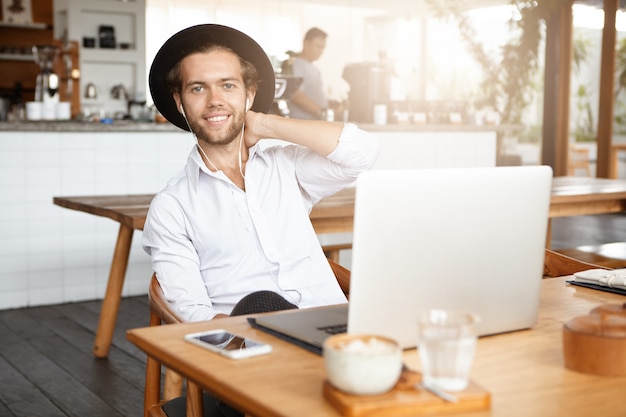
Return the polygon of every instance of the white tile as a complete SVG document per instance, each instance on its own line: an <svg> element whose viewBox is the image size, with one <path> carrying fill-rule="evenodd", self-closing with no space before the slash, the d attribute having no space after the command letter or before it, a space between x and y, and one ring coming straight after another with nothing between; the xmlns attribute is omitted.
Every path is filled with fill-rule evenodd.
<svg viewBox="0 0 626 417"><path fill-rule="evenodd" d="M64 284L63 279L63 274L61 269L55 269L52 267L48 269L36 270L30 270L27 274L28 287L29 291L33 290L62 288Z"/></svg>
<svg viewBox="0 0 626 417"><path fill-rule="evenodd" d="M34 306L56 304L63 302L63 293L64 289L61 287L54 288L29 289L28 296L28 306Z"/></svg>
<svg viewBox="0 0 626 417"><path fill-rule="evenodd" d="M55 195L62 196L76 196L93 195L97 194L95 191L94 184L90 183L71 183L67 184L62 184L60 190Z"/></svg>
<svg viewBox="0 0 626 417"><path fill-rule="evenodd" d="M35 239L42 237L56 237L58 241L54 244L59 247L62 239L63 231L60 213L51 213L50 218L38 219L33 219L31 218L26 221L26 235Z"/></svg>
<svg viewBox="0 0 626 417"><path fill-rule="evenodd" d="M0 291L0 310L6 309L21 308L28 306L28 291L24 290L25 291Z"/></svg>
<svg viewBox="0 0 626 417"><path fill-rule="evenodd" d="M79 284L63 287L62 301L59 301L64 303L71 302L75 302L80 301L97 299L99 298L95 287L93 284L83 283L85 284Z"/></svg>
<svg viewBox="0 0 626 417"><path fill-rule="evenodd" d="M24 133L17 132L13 132L9 135L5 134L0 135L0 152L9 151L19 151L24 152L25 146Z"/></svg>
<svg viewBox="0 0 626 417"><path fill-rule="evenodd" d="M55 132L24 132L24 148L27 152L34 151L51 151L58 150L60 146L60 139L61 135L65 136L65 133Z"/></svg>
<svg viewBox="0 0 626 417"><path fill-rule="evenodd" d="M0 165L0 187L2 187L3 194L5 192L4 185L11 185L20 186L24 187L26 183L26 170L23 170L16 167L10 168Z"/></svg>
<svg viewBox="0 0 626 417"><path fill-rule="evenodd" d="M27 255L24 251L24 253L18 253L8 256L3 254L0 258L0 265L2 265L2 272L0 273L3 279L12 279L16 274L18 275L23 274L27 267Z"/></svg>
<svg viewBox="0 0 626 417"><path fill-rule="evenodd" d="M5 203L6 204L11 204L22 203L26 200L26 196L25 177L19 178L12 178L16 181L6 184L0 184L0 203L4 207ZM0 177L2 176L2 170L0 170ZM8 175L8 172L4 172ZM2 181L0 178L0 183ZM3 209L4 214L4 208Z"/></svg>
<svg viewBox="0 0 626 417"><path fill-rule="evenodd" d="M56 271L61 271L65 265L63 261L63 255L59 245L53 246L48 246L41 244L37 251L30 248L27 255L27 270L29 273L37 273L41 271L53 270Z"/></svg>
<svg viewBox="0 0 626 417"><path fill-rule="evenodd" d="M87 213L67 209L59 206L54 206L58 209L61 216L61 226L64 236L81 235L87 235L95 233L97 220L99 219L95 216Z"/></svg>
<svg viewBox="0 0 626 417"><path fill-rule="evenodd" d="M69 150L84 149L92 149L95 141L93 137L97 134L92 133L78 132L74 133L70 132L64 132L60 141L60 149L64 152Z"/></svg>
<svg viewBox="0 0 626 417"><path fill-rule="evenodd" d="M71 184L94 184L96 175L95 170L93 166L85 166L67 165L62 168L60 173L60 177L62 184L66 185Z"/></svg>
<svg viewBox="0 0 626 417"><path fill-rule="evenodd" d="M62 277L63 286L67 287L79 285L88 285L92 287L95 292L96 278L97 268L93 265L82 267L77 267L67 268L67 267L63 270Z"/></svg>
<svg viewBox="0 0 626 417"><path fill-rule="evenodd" d="M60 160L62 166L66 166L70 165L78 167L89 167L93 166L96 162L96 158L94 153L92 149L88 148L84 149L76 149L71 148L67 149L63 149Z"/></svg>
<svg viewBox="0 0 626 417"><path fill-rule="evenodd" d="M47 196L35 195L32 200L29 199L25 207L25 213L28 221L35 220L46 220L54 222L62 221L58 210L58 206L54 205L52 196Z"/></svg>
<svg viewBox="0 0 626 417"><path fill-rule="evenodd" d="M26 255L27 253L28 243L27 245L28 239L25 233L18 234L17 229L15 234L11 233L4 234L8 229L1 226L0 224L0 233L2 233L2 237L0 237L0 254L2 254L2 257L11 257L17 255Z"/></svg>
<svg viewBox="0 0 626 417"><path fill-rule="evenodd" d="M21 171L26 164L26 156L24 152L20 150L0 150L0 165L4 168L10 168L13 170L17 169L17 170Z"/></svg>
<svg viewBox="0 0 626 417"><path fill-rule="evenodd" d="M63 268L72 270L76 268L89 267L96 265L95 251L91 250L75 250L73 251L64 251L61 256L62 258Z"/></svg>
<svg viewBox="0 0 626 417"><path fill-rule="evenodd" d="M18 273L8 271L3 268L3 272L0 272L0 294L11 291L15 292L20 291L27 291L29 287L27 277L23 270ZM0 258L0 262L4 259Z"/></svg>
<svg viewBox="0 0 626 417"><path fill-rule="evenodd" d="M0 239L26 238L27 226L28 219L26 219L24 212L17 212L14 206L11 214L3 212L0 221Z"/></svg>

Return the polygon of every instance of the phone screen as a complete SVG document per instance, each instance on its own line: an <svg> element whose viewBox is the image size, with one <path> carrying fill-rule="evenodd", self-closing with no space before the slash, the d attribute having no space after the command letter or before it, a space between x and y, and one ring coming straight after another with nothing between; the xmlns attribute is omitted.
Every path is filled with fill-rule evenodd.
<svg viewBox="0 0 626 417"><path fill-rule="evenodd" d="M221 349L233 351L234 350L241 350L261 345L261 344L250 339L243 338L228 332L219 332L199 336L197 339Z"/></svg>
<svg viewBox="0 0 626 417"><path fill-rule="evenodd" d="M184 337L188 341L204 348L221 354L233 359L240 359L272 352L272 347L268 344L263 343L244 337L237 335L223 329L188 334Z"/></svg>

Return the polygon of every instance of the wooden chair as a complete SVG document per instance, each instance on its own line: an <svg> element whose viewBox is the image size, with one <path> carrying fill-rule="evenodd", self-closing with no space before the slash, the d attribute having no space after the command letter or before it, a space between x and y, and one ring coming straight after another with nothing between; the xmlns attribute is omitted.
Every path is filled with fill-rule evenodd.
<svg viewBox="0 0 626 417"><path fill-rule="evenodd" d="M544 267L544 277L556 277L570 275L574 274L574 273L590 269L611 269L611 268L601 265L590 263L577 259L573 258L552 250L546 248L545 252Z"/></svg>
<svg viewBox="0 0 626 417"><path fill-rule="evenodd" d="M589 177L591 176L590 163L590 149L570 144L569 149L568 174L569 175L574 177L579 170L583 171L584 175Z"/></svg>
<svg viewBox="0 0 626 417"><path fill-rule="evenodd" d="M183 379L176 373L166 368L165 373L165 381L163 389L163 395L161 395L161 363L148 356L147 361L144 400L144 417L167 417L163 407L167 403L171 401L183 401L180 397L182 393ZM173 311L165 297L155 274L153 273L149 286L148 294L150 307L150 326L165 324L181 323L185 321ZM202 416L204 408L202 392L201 388L190 381L187 381L185 402L188 410L191 408L195 415ZM349 296L350 276L350 271L339 264L329 259L328 261L342 290L347 297Z"/></svg>
<svg viewBox="0 0 626 417"><path fill-rule="evenodd" d="M166 367L163 394L161 396L161 364L149 356L147 357L144 402L144 417L167 417L163 408L164 404L182 395L183 378ZM148 294L150 307L150 326L179 323L184 322L171 308L165 297L155 274L153 274L149 286ZM186 407L193 408L195 415L201 416L203 412L202 393L201 388L187 380Z"/></svg>

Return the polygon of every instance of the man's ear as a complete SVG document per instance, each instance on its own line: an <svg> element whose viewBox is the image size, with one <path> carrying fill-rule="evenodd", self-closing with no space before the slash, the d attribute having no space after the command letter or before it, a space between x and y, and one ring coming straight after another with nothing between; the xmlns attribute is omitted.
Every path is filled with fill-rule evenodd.
<svg viewBox="0 0 626 417"><path fill-rule="evenodd" d="M173 96L174 102L175 100L177 110L184 116L184 111L182 106L182 102L179 93L174 93Z"/></svg>

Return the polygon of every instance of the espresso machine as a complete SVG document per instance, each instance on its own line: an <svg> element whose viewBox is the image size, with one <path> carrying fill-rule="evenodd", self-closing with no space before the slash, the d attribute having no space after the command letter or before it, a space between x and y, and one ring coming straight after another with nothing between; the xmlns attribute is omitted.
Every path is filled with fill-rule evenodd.
<svg viewBox="0 0 626 417"><path fill-rule="evenodd" d="M35 95L35 101L44 102L59 102L59 77L53 70L54 61L59 56L59 50L56 46L48 45L33 46L32 50L35 61L40 66L40 72L37 76L36 80Z"/></svg>
<svg viewBox="0 0 626 417"><path fill-rule="evenodd" d="M349 97L349 112L351 121L366 123L373 123L373 107L380 104L388 104L390 99L390 74L388 68L378 63L372 62L349 63L344 67L343 76L350 86Z"/></svg>
<svg viewBox="0 0 626 417"><path fill-rule="evenodd" d="M273 103L268 113L279 115L285 117L289 117L290 113L288 101L300 87L303 81L302 77L296 77L288 75L277 75L275 81L275 95Z"/></svg>

